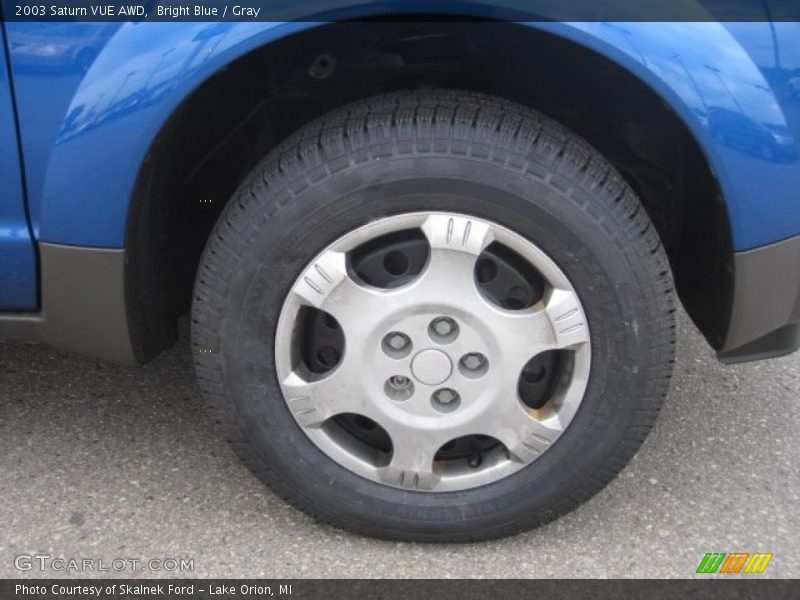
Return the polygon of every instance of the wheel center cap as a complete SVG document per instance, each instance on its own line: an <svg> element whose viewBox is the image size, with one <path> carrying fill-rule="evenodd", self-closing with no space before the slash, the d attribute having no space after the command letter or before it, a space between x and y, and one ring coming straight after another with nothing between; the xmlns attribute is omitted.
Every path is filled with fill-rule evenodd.
<svg viewBox="0 0 800 600"><path fill-rule="evenodd" d="M419 352L413 359L411 365L411 370L413 375L419 382L429 385L437 385L442 383L448 379L452 372L452 363L448 355L439 350L433 349L429 349Z"/></svg>

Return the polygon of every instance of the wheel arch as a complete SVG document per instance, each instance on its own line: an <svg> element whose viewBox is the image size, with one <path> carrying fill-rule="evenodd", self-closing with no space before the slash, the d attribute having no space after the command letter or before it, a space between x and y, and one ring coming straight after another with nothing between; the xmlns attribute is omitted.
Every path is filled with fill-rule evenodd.
<svg viewBox="0 0 800 600"><path fill-rule="evenodd" d="M170 222L176 220L171 200L152 191L161 183L154 171L159 160L176 149L169 141L178 139L186 109L209 92L217 81L246 63L269 55L272 49L346 24L294 23L231 23L219 24L173 23L149 29L128 24L121 26L89 68L72 101L71 108L91 106L103 89L119 89L128 71L107 66L131 60L131 48L141 49L133 57L157 62L173 48L193 48L182 55L181 71L168 76L149 75L143 84L126 91L127 96L139 95L122 114L71 122L72 129L63 126L46 175L40 231L42 240L62 244L126 248L126 309L139 361L167 346L174 337L174 318L185 305L192 276L175 277L159 264L170 244ZM726 183L727 166L692 103L698 93L654 66L666 60L663 47L631 46L631 38L604 24L529 23L505 24L533 40L558 40L586 56L599 58L648 96L648 103L669 117L686 135L682 142L698 168L691 176L701 182L691 202L684 202L680 208L702 206L699 222L715 227L712 252L706 252L700 268L692 256L699 246L666 239L672 235L688 238L708 248L708 237L703 230L669 232L659 227L666 244L678 244L670 256L681 296L689 311L713 346L718 347L724 337L730 306L731 273L729 264L735 235L736 207ZM706 35L709 45L723 39L739 48L719 24L701 24L717 35ZM124 124L136 133L119 146L115 131ZM664 202L649 202L639 189L655 222ZM516 56L533 81L538 70ZM199 252L196 239L183 247L195 258ZM76 210L78 206L94 199L95 211ZM616 160L612 160L625 176L625 156ZM114 161L101 156L114 143ZM261 139L253 147L269 150L269 141ZM81 148L97 148L89 157L75 149ZM211 199L211 204L225 200L196 197L197 203ZM633 24L644 35L648 24ZM138 172L124 167L131 164L142 165ZM108 198L128 198L127 202L108 202ZM63 189L58 202L47 201ZM85 221L78 227L75 223L75 214ZM547 114L547 107L532 105ZM389 82L389 90L401 80ZM710 282L703 274L715 274ZM203 128L210 124L206 113ZM405 84L415 85L413 76ZM239 177L228 170L227 177Z"/></svg>
<svg viewBox="0 0 800 600"><path fill-rule="evenodd" d="M538 24L506 25L529 37L548 41L557 40L598 57L618 70L619 74L640 86L638 92L650 94L648 102L655 104L687 133L681 142L698 165L682 166L694 171L686 177L693 178L694 203L674 198L660 198L645 204L666 243L672 247L671 258L681 296L712 345L718 346L724 336L730 300L730 271L728 267L732 245L728 211L723 201L711 145L704 137L696 116L670 85L647 68L647 61L636 60L594 32L564 24ZM155 173L158 160L174 150L169 143L185 123L187 106L213 88L214 77L225 77L246 62L270 55L270 49L301 42L318 34L322 45L328 40L323 30L334 30L339 24L326 27L295 26L294 31L262 30L227 54L225 62L213 62L217 69L207 68L203 80L197 80L187 95L173 101L175 109L164 120L150 147L138 178L127 220L126 245L130 257L126 281L131 322L147 334L140 336L151 341L143 355L149 356L169 344L174 335L174 318L186 308L194 268L186 268L180 277L161 268L166 249L157 250L159 236L162 242L174 234L169 225L170 215L153 210L158 206L153 191L162 179ZM231 183L220 191L200 186L191 191L197 202L210 204L199 208L207 214L216 215L232 189ZM669 228L658 221L677 219L716 224L712 245L705 233L697 230L686 233L680 228ZM255 147L267 152L287 132L279 131L270 139L250 142ZM690 256L698 251L697 243L709 248L702 268L695 268ZM330 108L318 103L307 111L311 117ZM187 262L194 264L200 248L196 243ZM615 162L625 175L624 163L630 156L619 156ZM201 226L207 232L213 220L208 217ZM199 198L200 188L208 190L209 198ZM710 271L716 275L712 281L702 276ZM648 184L652 188L659 185L657 177ZM630 143L619 152L630 154ZM234 181L243 176L227 174ZM684 212L687 206L691 209L689 219ZM390 89L398 82L393 81L385 85ZM676 203L677 209L667 207L667 203ZM676 196L687 190L683 189L672 194ZM222 61L222 56L216 56L213 61ZM683 243L690 238L693 244Z"/></svg>
<svg viewBox="0 0 800 600"><path fill-rule="evenodd" d="M199 95L215 76L233 67L248 54L268 48L280 41L301 36L312 30L339 24L300 22L268 23L152 23L146 28L124 23L105 43L70 99L47 169L44 184L40 238L47 242L122 248L137 181L161 138L169 130L170 122L186 103ZM571 42L614 63L621 70L642 83L671 110L691 134L718 186L724 202L735 195L726 181L728 167L702 119L692 105L698 92L684 89L685 83L654 67L664 58L663 47L631 46L629 30L619 41L617 31L623 29L607 23L569 23L531 22L518 25L532 33L545 33ZM137 169L126 168L128 176L119 171L104 170L101 175L115 198L130 198L116 213L107 207L98 207L97 228L77 226L67 216L74 210L76 201L69 195L60 202L47 201L80 175L89 173L86 163L95 163L108 147L108 138L100 135L119 125L135 128L136 134L125 139L124 165L137 164ZM95 110L109 90L119 90L121 85L122 97L133 98L124 115ZM724 38L733 53L738 48L742 68L750 72L757 69L732 37L718 23L705 23L715 35L712 43ZM125 66L139 62L150 67L140 80L126 79L130 72ZM95 143L99 148L78 160L66 160L79 147L76 138L81 138L81 148ZM388 18L388 14L370 14L364 6L353 18ZM164 72L160 59L181 63L176 72ZM654 30L643 23L627 23L627 27L640 27L639 38ZM731 226L737 221L736 206L728 206ZM475 18L479 12L476 8L475 15L465 14L455 18ZM682 35L674 34L673 44L679 45ZM76 119L75 111L83 111L83 117Z"/></svg>

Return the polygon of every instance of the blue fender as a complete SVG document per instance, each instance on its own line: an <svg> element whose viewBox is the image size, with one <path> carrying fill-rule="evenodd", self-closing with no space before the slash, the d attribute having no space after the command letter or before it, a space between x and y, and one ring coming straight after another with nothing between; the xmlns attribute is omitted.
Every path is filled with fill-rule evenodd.
<svg viewBox="0 0 800 600"><path fill-rule="evenodd" d="M125 244L125 226L135 181L153 140L179 105L210 76L253 49L319 24L307 22L204 23L176 22L168 23L84 23L80 24L6 23L18 105L32 229L38 240L63 244L120 248ZM749 249L800 233L800 173L796 141L800 135L800 36L796 23L754 23L724 24L709 22L659 23L567 23L541 22L525 24L571 40L611 59L650 86L689 128L710 163L728 211L735 250ZM86 35L69 36L52 28L86 26ZM400 8L399 0L382 2L383 9ZM427 2L425 11L431 13L438 2Z"/></svg>

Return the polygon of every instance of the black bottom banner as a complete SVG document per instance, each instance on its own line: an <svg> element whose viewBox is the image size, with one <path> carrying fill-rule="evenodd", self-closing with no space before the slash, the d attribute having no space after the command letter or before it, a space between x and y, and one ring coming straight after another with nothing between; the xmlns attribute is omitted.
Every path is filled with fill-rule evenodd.
<svg viewBox="0 0 800 600"><path fill-rule="evenodd" d="M714 579L703 580L443 580L300 580L156 580L89 579L37 580L0 580L0 599L37 599L68 600L89 599L112 600L166 600L254 598L311 598L353 600L418 600L424 598L456 598L460 600L508 599L513 600L525 598L553 600L560 598L588 598L596 600L633 598L651 600L723 599L727 600L800 598L800 583L796 580Z"/></svg>

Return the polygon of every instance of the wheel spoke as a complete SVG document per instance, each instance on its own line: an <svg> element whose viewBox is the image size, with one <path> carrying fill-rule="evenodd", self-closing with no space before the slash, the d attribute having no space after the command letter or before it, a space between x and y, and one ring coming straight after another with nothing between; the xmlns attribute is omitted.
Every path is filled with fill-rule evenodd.
<svg viewBox="0 0 800 600"><path fill-rule="evenodd" d="M427 217L421 227L432 249L441 249L464 253L477 257L494 239L491 227L488 223L461 216L435 214Z"/></svg>
<svg viewBox="0 0 800 600"><path fill-rule="evenodd" d="M430 215L421 226L430 246L430 257L428 265L422 276L417 292L424 295L429 299L452 300L455 295L471 294L477 297L477 290L474 280L474 269L478 257L494 238L491 228L487 223L463 217L443 215Z"/></svg>
<svg viewBox="0 0 800 600"><path fill-rule="evenodd" d="M543 420L533 417L517 399L515 392L503 403L486 423L486 429L485 434L490 435L501 441L509 451L511 458L520 462L527 463L532 461L545 451L559 436L564 431L559 419L556 415Z"/></svg>
<svg viewBox="0 0 800 600"><path fill-rule="evenodd" d="M540 303L529 309L518 311L511 311L488 306L486 321L503 342L504 363L514 372L534 356L545 351L575 347L588 341L588 329L585 324L585 317L575 294L565 290L555 289L544 304Z"/></svg>
<svg viewBox="0 0 800 600"><path fill-rule="evenodd" d="M327 251L306 269L293 288L293 292L301 299L302 303L325 311L335 317L342 327L354 328L365 324L365 316L381 314L390 309L391 301L387 304L386 299L390 294L384 290L368 287L353 280L346 267L346 256L344 252ZM351 333L360 334L359 330Z"/></svg>
<svg viewBox="0 0 800 600"><path fill-rule="evenodd" d="M337 367L331 374L317 378L292 370L281 383L289 408L302 427L318 428L328 419L338 414L347 413L367 414L371 412L370 408L357 384L359 379L346 362Z"/></svg>
<svg viewBox="0 0 800 600"><path fill-rule="evenodd" d="M388 430L393 446L392 456L388 465L380 469L380 479L389 484L410 489L416 489L429 490L434 488L440 477L433 470L434 457L441 444L434 436L421 432L399 427L393 427Z"/></svg>
<svg viewBox="0 0 800 600"><path fill-rule="evenodd" d="M560 349L572 347L589 342L589 332L586 323L586 319L576 294L571 291L556 288L552 292L546 304L546 313L552 325L555 338L555 347Z"/></svg>

